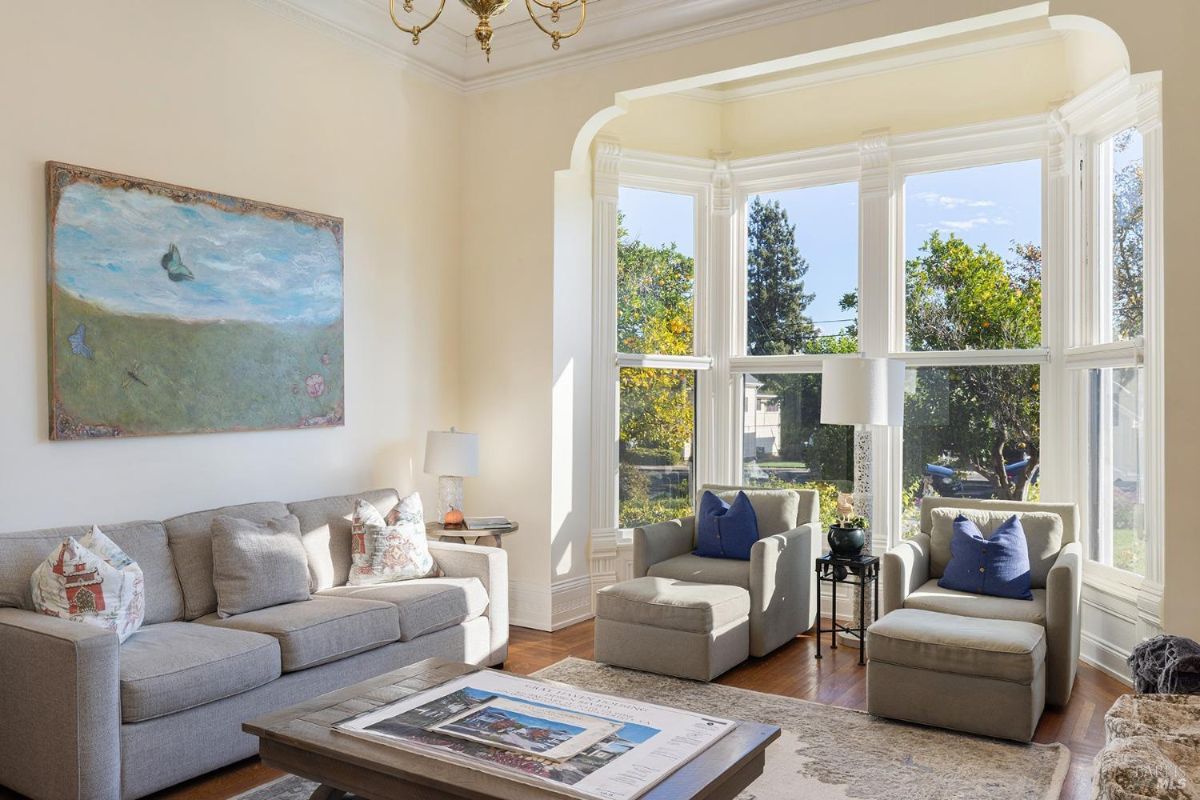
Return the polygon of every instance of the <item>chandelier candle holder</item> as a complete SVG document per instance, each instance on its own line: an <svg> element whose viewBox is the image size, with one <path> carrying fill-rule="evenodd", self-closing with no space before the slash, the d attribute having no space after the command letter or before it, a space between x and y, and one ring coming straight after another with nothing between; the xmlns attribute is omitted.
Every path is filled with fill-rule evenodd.
<svg viewBox="0 0 1200 800"><path fill-rule="evenodd" d="M562 40L573 37L582 30L586 21L588 0L574 0L545 2L541 0L525 0L528 13L535 26L550 37L554 51L560 49ZM511 0L458 0L479 19L474 35L490 62L494 30L491 20L505 11ZM406 24L397 13L397 0L389 0L389 10L392 21L398 29L411 35L414 46L419 44L421 34L436 23L444 10L447 0L439 0L439 5L430 18L422 24ZM562 18L562 12L579 6L579 18L575 28L565 32L556 27ZM401 6L405 14L414 14L415 0L402 0ZM549 26L538 17L539 10L549 12Z"/></svg>

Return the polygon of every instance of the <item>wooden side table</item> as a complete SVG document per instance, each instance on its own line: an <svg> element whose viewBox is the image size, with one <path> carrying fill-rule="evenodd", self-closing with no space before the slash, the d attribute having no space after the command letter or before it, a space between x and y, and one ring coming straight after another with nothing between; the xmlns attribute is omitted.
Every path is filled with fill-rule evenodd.
<svg viewBox="0 0 1200 800"><path fill-rule="evenodd" d="M831 633L831 649L837 649L837 637L839 633L845 633L858 639L860 665L865 665L865 635L867 627L865 601L867 587L873 588L874 606L874 617L878 619L879 595L879 581L881 561L879 557L868 555L844 557L828 553L815 560L817 586L816 659L821 659L821 633ZM857 627L844 625L837 621L837 583L859 586L858 598L859 604L858 623ZM831 628L821 628L821 586L825 582L832 587Z"/></svg>
<svg viewBox="0 0 1200 800"><path fill-rule="evenodd" d="M509 527L491 530L469 530L464 526L457 526L449 527L439 522L427 522L426 527L427 537L436 537L438 541L465 544L469 538L472 544L503 548L502 538L519 531L519 523L513 522Z"/></svg>

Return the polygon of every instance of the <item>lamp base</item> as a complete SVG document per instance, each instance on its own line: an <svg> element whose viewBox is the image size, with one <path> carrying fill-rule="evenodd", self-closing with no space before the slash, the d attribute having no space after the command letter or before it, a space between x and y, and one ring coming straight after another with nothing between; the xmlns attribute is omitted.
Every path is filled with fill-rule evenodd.
<svg viewBox="0 0 1200 800"><path fill-rule="evenodd" d="M447 522L447 515L452 511L462 513L464 495L463 478L459 476L440 476L438 487L438 518L440 522Z"/></svg>

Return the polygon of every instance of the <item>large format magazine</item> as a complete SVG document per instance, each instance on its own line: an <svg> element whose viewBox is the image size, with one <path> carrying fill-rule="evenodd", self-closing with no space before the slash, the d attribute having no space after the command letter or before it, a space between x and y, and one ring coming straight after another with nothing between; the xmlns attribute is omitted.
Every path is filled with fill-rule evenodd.
<svg viewBox="0 0 1200 800"><path fill-rule="evenodd" d="M486 670L455 678L441 685L350 718L334 726L338 730L580 798L607 800L634 800L734 728L735 722L631 700L591 693L566 686Z"/></svg>

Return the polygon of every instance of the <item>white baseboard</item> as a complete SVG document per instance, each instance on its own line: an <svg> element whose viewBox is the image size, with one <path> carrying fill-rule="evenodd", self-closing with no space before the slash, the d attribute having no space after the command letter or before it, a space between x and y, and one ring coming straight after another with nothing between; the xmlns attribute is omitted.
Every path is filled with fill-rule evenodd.
<svg viewBox="0 0 1200 800"><path fill-rule="evenodd" d="M510 606L510 625L544 631L555 631L593 617L591 576L564 579L549 585L530 581L509 579Z"/></svg>
<svg viewBox="0 0 1200 800"><path fill-rule="evenodd" d="M551 586L551 630L556 631L594 617L593 604L592 578L589 574L580 577L564 579L556 582Z"/></svg>
<svg viewBox="0 0 1200 800"><path fill-rule="evenodd" d="M1080 659L1126 685L1132 686L1127 660L1129 653L1084 631L1081 635L1080 650Z"/></svg>
<svg viewBox="0 0 1200 800"><path fill-rule="evenodd" d="M546 631L552 630L550 625L552 613L549 585L540 583L509 578L510 624L514 626Z"/></svg>

